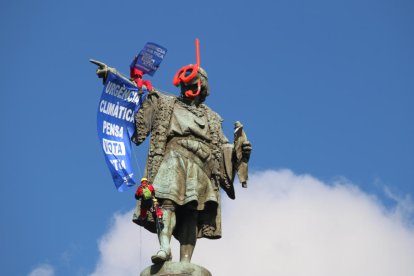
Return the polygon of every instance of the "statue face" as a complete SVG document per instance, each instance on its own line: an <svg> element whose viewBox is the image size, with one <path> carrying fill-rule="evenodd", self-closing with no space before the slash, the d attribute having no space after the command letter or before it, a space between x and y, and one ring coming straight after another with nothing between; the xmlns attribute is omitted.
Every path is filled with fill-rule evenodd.
<svg viewBox="0 0 414 276"><path fill-rule="evenodd" d="M173 79L173 84L176 86L180 86L181 93L181 97L189 101L199 103L203 102L208 94L209 96L209 91L207 79L207 74L204 69L203 69L196 64L190 64L185 66L178 70Z"/></svg>
<svg viewBox="0 0 414 276"><path fill-rule="evenodd" d="M200 93L195 97L188 97L188 91L191 90L191 91L196 92L197 91L199 86L198 82L194 82L196 83L184 84L180 84L181 96L182 98L186 99L187 102L190 102L196 105L203 103L208 95L209 95L208 90L203 84L203 82L201 82L201 86Z"/></svg>
<svg viewBox="0 0 414 276"><path fill-rule="evenodd" d="M181 83L180 86L181 94L184 95L186 91L191 90L195 93L196 93L198 89L198 84L196 80L195 82L187 83Z"/></svg>

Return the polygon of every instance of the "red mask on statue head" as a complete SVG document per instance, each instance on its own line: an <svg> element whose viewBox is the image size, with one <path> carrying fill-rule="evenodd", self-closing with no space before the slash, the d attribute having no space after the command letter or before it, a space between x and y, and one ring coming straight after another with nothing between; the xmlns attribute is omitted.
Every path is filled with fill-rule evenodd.
<svg viewBox="0 0 414 276"><path fill-rule="evenodd" d="M198 64L192 65L194 64L190 64L190 65L185 66L178 70L173 79L173 84L176 86L184 85L182 86L187 87L191 89L189 89L185 91L184 95L189 98L194 98L200 94L201 90L201 81L199 77L197 81L195 79L198 73L198 68L199 68ZM194 88L190 87L196 84L198 85Z"/></svg>

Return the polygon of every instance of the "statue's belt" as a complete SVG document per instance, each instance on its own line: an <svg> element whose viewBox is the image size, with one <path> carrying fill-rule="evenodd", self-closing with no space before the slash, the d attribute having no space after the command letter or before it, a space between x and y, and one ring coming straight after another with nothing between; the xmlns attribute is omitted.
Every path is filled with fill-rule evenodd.
<svg viewBox="0 0 414 276"><path fill-rule="evenodd" d="M201 141L194 139L189 138L175 137L170 140L167 145L166 150L166 154L170 151L176 152L185 157L189 159L198 165L207 175L209 178L211 175L211 170L212 172L211 165L212 159L210 158L211 154L211 151L208 145Z"/></svg>

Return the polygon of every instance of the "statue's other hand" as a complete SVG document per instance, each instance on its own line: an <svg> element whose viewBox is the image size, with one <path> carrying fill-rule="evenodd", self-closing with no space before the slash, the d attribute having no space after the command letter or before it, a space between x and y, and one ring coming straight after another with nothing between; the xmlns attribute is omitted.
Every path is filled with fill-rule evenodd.
<svg viewBox="0 0 414 276"><path fill-rule="evenodd" d="M251 145L250 141L245 141L244 143L243 141L242 147L242 151L243 159L249 160L252 149L252 145Z"/></svg>

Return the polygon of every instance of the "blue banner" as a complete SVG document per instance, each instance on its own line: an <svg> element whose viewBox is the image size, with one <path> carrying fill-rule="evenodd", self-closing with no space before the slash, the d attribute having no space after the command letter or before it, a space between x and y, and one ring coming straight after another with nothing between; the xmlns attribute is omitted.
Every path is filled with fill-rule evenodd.
<svg viewBox="0 0 414 276"><path fill-rule="evenodd" d="M136 58L135 58L130 66L132 68L136 68L149 75L152 76L159 67L161 63L167 52L167 49L157 44L150 42L148 42L145 46L140 52Z"/></svg>
<svg viewBox="0 0 414 276"><path fill-rule="evenodd" d="M104 153L106 162L111 173L115 185L118 191L125 191L136 184L134 177L131 159L131 138L135 130L134 117L149 92L144 86L139 94L137 87L115 74L109 71L99 104L97 119L97 127L99 139Z"/></svg>

